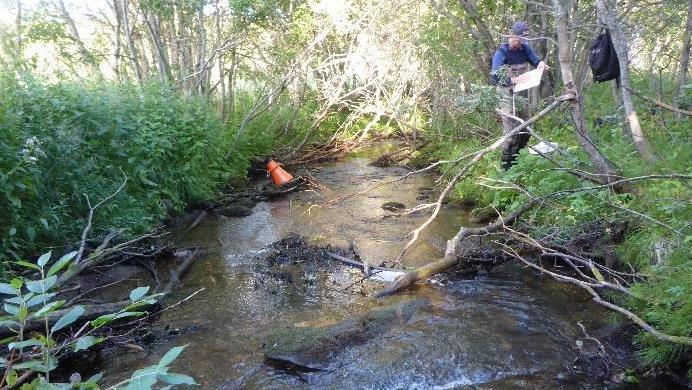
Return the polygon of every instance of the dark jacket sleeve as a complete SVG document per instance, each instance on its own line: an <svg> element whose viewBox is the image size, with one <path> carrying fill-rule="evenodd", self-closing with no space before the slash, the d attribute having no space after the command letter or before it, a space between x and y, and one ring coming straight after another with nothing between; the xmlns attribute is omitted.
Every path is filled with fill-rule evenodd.
<svg viewBox="0 0 692 390"><path fill-rule="evenodd" d="M528 62L535 68L537 67L541 60L539 59L533 51L530 46L529 46L525 43L523 43L524 50L526 51Z"/></svg>
<svg viewBox="0 0 692 390"><path fill-rule="evenodd" d="M495 85L509 86L510 84L509 78L507 77L507 73L503 68L505 60L505 55L502 50L498 49L494 54L491 65L491 82Z"/></svg>

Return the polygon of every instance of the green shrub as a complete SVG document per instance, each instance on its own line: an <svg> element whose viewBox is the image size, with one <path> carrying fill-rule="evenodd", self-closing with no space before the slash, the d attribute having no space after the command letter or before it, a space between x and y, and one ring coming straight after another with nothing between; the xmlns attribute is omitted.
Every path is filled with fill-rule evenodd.
<svg viewBox="0 0 692 390"><path fill-rule="evenodd" d="M94 227L96 236L110 229L126 228L131 235L149 229L167 212L180 210L189 204L213 197L219 187L231 177L245 175L249 156L260 150L266 150L274 139L253 128L240 137L235 153L229 153L236 130L225 129L211 105L204 100L182 96L179 92L153 84L141 89L126 85L69 82L47 83L28 76L21 78L5 76L0 79L0 131L4 135L0 141L0 213L4 222L0 230L0 260L27 258L47 247L74 244L78 239L88 213L87 197L93 205L111 194L128 178L125 189L96 212Z"/></svg>

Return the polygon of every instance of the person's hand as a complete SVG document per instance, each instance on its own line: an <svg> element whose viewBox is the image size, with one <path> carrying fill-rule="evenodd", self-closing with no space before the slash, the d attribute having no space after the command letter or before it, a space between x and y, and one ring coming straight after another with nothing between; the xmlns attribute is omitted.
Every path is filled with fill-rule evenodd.
<svg viewBox="0 0 692 390"><path fill-rule="evenodd" d="M525 74L523 74L516 77L512 77L511 79L511 83L514 85L520 83L524 81L526 81L527 77Z"/></svg>
<svg viewBox="0 0 692 390"><path fill-rule="evenodd" d="M548 65L543 61L540 61L537 67L537 69L540 69L545 71L549 69Z"/></svg>

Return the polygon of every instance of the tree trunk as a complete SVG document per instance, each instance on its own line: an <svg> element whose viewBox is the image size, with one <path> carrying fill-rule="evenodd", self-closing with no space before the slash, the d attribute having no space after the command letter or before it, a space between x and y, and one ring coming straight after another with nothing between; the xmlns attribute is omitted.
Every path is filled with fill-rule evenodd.
<svg viewBox="0 0 692 390"><path fill-rule="evenodd" d="M83 61L92 68L95 74L102 77L98 62L92 54L86 47L82 39L81 38L74 22L66 8L63 0L58 0L57 4L58 4L62 16L69 30L72 37L78 48Z"/></svg>
<svg viewBox="0 0 692 390"><path fill-rule="evenodd" d="M679 63L679 70L675 90L675 97L680 97L682 86L686 84L688 80L690 52L692 44L692 1L688 1L688 7L686 27L683 42ZM675 99L675 106L680 109L678 99Z"/></svg>
<svg viewBox="0 0 692 390"><path fill-rule="evenodd" d="M218 62L219 82L220 86L219 103L220 115L221 119L225 122L227 118L226 103L226 80L224 72L224 66L223 55L219 55ZM219 0L215 1L215 6L216 16L215 14L217 40L219 43L219 45L222 40L221 15L221 10L219 7Z"/></svg>
<svg viewBox="0 0 692 390"><path fill-rule="evenodd" d="M622 98L627 123L628 123L634 145L642 158L649 162L654 162L656 159L646 138L641 127L634 105L631 93L628 91L631 87L631 81L629 72L628 55L628 49L625 35L622 32L615 12L605 0L597 0L597 7L600 18L602 18L611 33L612 41L619 60Z"/></svg>
<svg viewBox="0 0 692 390"><path fill-rule="evenodd" d="M129 21L129 13L128 0L121 0L122 4L120 1L114 2L114 8L116 12L121 14L121 17L129 51L129 56L135 72L135 76L140 87L143 85L143 72L139 61L138 54L132 34L132 30Z"/></svg>
<svg viewBox="0 0 692 390"><path fill-rule="evenodd" d="M164 46L160 34L160 25L156 17L157 16L150 17L146 11L143 11L144 19L149 31L153 48L156 58L159 72L159 76L161 83L165 83L172 79L172 76L170 72L170 65L167 59Z"/></svg>
<svg viewBox="0 0 692 390"><path fill-rule="evenodd" d="M117 11L121 8L118 0L113 0L112 6L115 16L116 21L115 30L114 64L113 69L118 82L122 82L121 70L121 66L120 66L122 54L121 53L121 41L122 21L122 17L121 12Z"/></svg>
<svg viewBox="0 0 692 390"><path fill-rule="evenodd" d="M613 165L596 147L592 141L587 131L584 121L580 90L574 81L572 71L571 42L568 37L568 16L560 1L562 0L553 0L553 4L556 16L556 25L558 41L558 57L563 81L566 89L574 94L575 98L570 101L571 114L575 126L577 138L592 163L607 182L611 182L616 179L617 171Z"/></svg>
<svg viewBox="0 0 692 390"><path fill-rule="evenodd" d="M205 66L206 58L206 30L204 26L204 20L203 3L201 3L197 13L198 19L198 52L197 69L198 75L197 90L200 95L204 95L208 89L207 85L208 77L208 72Z"/></svg>

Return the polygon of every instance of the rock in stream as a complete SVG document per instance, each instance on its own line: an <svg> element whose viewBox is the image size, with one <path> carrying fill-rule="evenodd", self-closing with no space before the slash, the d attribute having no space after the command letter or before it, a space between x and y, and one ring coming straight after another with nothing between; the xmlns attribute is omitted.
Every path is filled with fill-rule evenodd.
<svg viewBox="0 0 692 390"><path fill-rule="evenodd" d="M378 337L386 333L394 326L401 324L406 324L416 311L428 305L427 299L417 298L406 301L388 305L352 319L333 325L321 327L291 327L279 329L272 334L265 343L265 356L268 363L281 368L286 368L301 371L310 371L329 370L332 359L341 351L351 346L363 343L370 339Z"/></svg>

